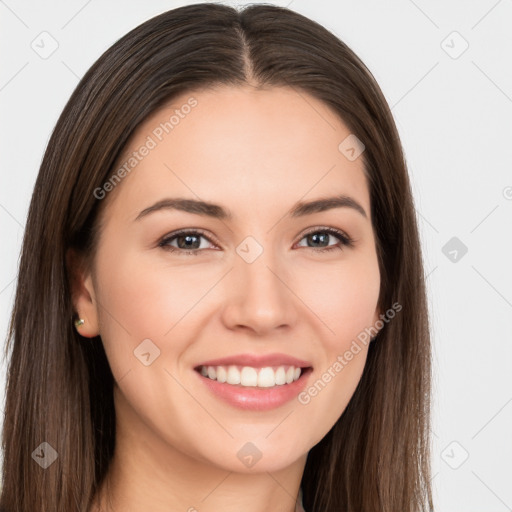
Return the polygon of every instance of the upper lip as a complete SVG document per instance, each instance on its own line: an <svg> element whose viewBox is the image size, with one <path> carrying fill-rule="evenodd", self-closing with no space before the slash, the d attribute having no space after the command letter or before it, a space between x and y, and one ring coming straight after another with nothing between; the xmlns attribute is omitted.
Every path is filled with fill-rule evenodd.
<svg viewBox="0 0 512 512"><path fill-rule="evenodd" d="M195 368L199 368L202 366L226 366L233 365L248 366L258 368L276 366L291 366L304 368L311 367L311 363L282 353L273 353L264 355L246 354L231 355L227 357L205 361L200 364Z"/></svg>

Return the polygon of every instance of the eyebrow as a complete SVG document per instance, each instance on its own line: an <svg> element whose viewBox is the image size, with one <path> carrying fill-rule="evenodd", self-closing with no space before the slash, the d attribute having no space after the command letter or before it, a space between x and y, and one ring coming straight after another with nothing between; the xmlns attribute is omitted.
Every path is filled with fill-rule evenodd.
<svg viewBox="0 0 512 512"><path fill-rule="evenodd" d="M216 204L200 200L180 198L166 198L141 211L135 219L136 221L152 213L163 210L177 210L193 214L210 217L222 220L232 220L233 216L230 212L221 206ZM331 197L322 198L306 202L299 202L294 205L288 213L291 217L295 218L325 211L336 208L346 207L354 210L361 214L364 218L368 218L365 210L356 200L349 196L345 195L339 195Z"/></svg>

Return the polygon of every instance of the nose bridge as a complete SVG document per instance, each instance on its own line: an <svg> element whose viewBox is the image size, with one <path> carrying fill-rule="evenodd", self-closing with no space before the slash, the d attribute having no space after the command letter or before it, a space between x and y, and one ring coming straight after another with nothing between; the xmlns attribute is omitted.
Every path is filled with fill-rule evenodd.
<svg viewBox="0 0 512 512"><path fill-rule="evenodd" d="M294 321L294 295L286 285L286 275L280 270L282 267L276 250L270 246L271 237L266 237L264 241L259 241L254 237L248 235L237 247L231 279L228 303L225 311L226 315L225 319L232 327L243 325L261 333L270 329L286 325L291 325Z"/></svg>

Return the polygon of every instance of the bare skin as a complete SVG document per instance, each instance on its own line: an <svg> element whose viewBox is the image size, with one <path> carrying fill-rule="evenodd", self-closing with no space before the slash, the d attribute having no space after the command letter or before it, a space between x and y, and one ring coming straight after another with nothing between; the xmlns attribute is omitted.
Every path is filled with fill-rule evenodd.
<svg viewBox="0 0 512 512"><path fill-rule="evenodd" d="M370 218L370 199L361 157L351 162L337 147L351 132L327 106L310 96L287 88L260 89L224 87L184 94L143 122L125 150L127 155L141 147L150 135L158 143L106 197L103 228L93 267L80 273L74 291L75 309L85 321L79 332L88 338L100 334L116 383L114 394L117 423L116 450L108 475L110 503L101 491L92 510L134 512L149 510L153 512L274 511L293 512L308 451L326 435L345 409L356 388L366 361L366 345L306 405L295 399L267 411L244 411L213 396L194 369L200 362L236 354L284 353L310 362L313 369L307 380L310 387L349 347L359 333L377 321L380 278L373 229ZM233 215L231 221L165 208L137 218L143 210L170 196L197 199L221 205ZM354 199L367 214L346 206L294 218L286 214L298 202L344 194ZM198 102L160 142L154 135L154 130L193 95ZM190 255L184 254L176 238L163 247L158 244L167 235L185 228L189 231L202 230ZM148 367L134 356L134 350L147 338L161 351ZM250 235L264 251L250 264L235 250ZM250 441L263 456L251 467L244 465L236 453ZM346 246L324 228L337 228L354 240L352 246ZM310 232L326 242L311 240ZM258 247L249 244L249 253ZM322 247L335 247L327 253Z"/></svg>

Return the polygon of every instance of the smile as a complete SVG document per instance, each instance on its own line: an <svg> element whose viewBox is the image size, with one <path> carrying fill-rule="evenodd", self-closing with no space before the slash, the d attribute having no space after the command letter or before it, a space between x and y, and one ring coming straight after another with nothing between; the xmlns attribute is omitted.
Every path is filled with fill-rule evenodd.
<svg viewBox="0 0 512 512"><path fill-rule="evenodd" d="M233 385L240 385L246 387L253 387L266 388L290 384L299 379L302 371L301 367L289 366L255 368L250 366L239 366L231 365L229 366L201 366L200 371L202 375L218 382Z"/></svg>
<svg viewBox="0 0 512 512"><path fill-rule="evenodd" d="M227 366L209 366L197 366L194 372L206 387L211 397L226 403L235 408L250 411L268 411L285 405L290 402L294 401L305 388L313 369L312 367L306 367L284 366L255 368L257 367L231 365Z"/></svg>

